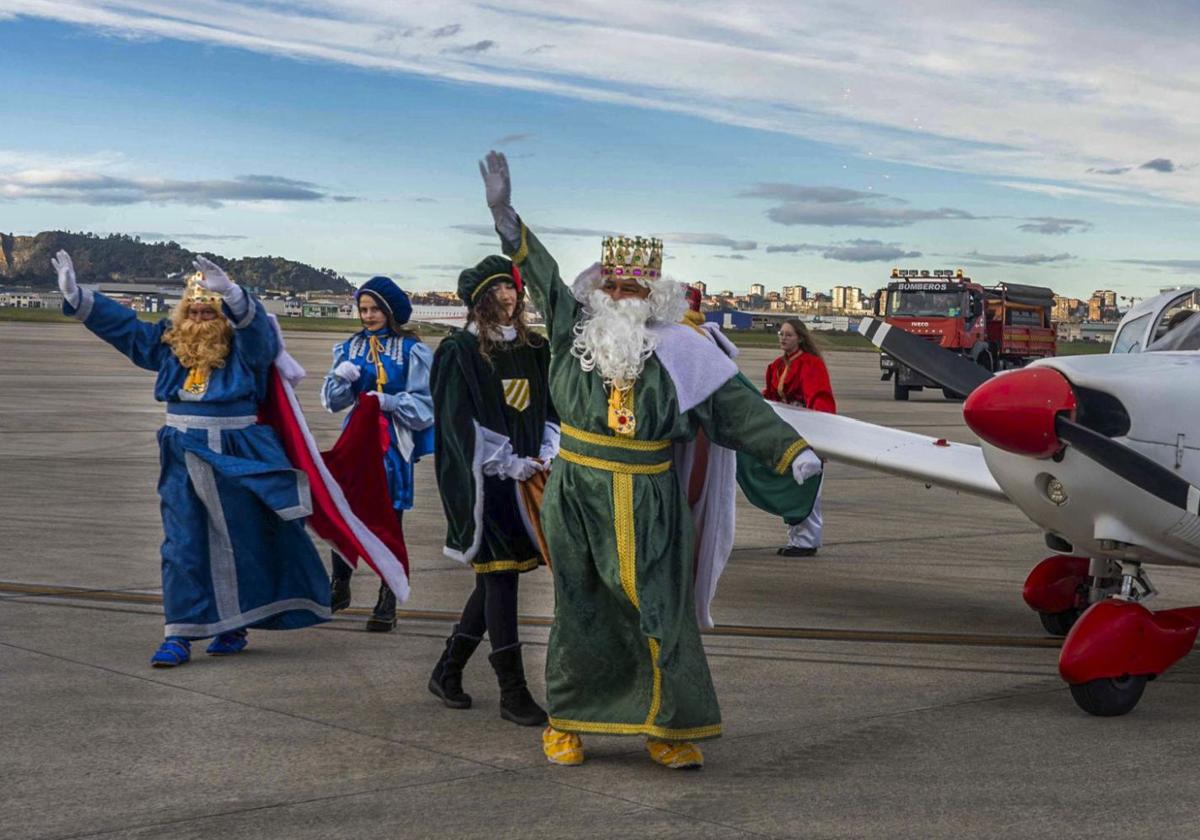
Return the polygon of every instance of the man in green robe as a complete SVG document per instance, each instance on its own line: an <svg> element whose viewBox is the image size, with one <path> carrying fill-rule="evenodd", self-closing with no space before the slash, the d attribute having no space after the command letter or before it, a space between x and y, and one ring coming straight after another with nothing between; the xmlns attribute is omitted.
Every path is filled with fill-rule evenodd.
<svg viewBox="0 0 1200 840"><path fill-rule="evenodd" d="M557 264L512 208L509 171L503 155L492 152L480 166L497 232L546 323L550 346L549 389L561 423L561 446L545 494L541 515L555 582L555 613L547 655L546 678L550 723L543 735L544 752L551 763L578 764L584 760L580 733L645 736L651 757L668 768L699 767L704 759L693 741L720 736L720 714L693 607L693 524L672 458L672 444L691 440L701 428L715 444L748 453L780 474L790 473L800 482L820 471L820 459L738 374L737 365L706 337L680 322L687 307L682 286L661 277L662 249L660 240L618 237L605 239L602 262L586 270L570 288L561 279Z"/></svg>

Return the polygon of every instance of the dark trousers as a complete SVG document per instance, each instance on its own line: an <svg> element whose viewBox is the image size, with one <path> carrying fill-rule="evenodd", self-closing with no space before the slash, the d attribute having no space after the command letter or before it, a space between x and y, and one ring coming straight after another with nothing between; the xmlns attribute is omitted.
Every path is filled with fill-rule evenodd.
<svg viewBox="0 0 1200 840"><path fill-rule="evenodd" d="M519 575L516 571L476 574L475 588L466 603L456 632L480 639L486 630L493 651L508 647L518 643L517 606Z"/></svg>

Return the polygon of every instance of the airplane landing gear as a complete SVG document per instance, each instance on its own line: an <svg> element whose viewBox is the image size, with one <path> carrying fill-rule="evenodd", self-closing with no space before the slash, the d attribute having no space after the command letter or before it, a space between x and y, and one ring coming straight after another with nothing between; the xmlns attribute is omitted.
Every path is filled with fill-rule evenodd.
<svg viewBox="0 0 1200 840"><path fill-rule="evenodd" d="M1149 585L1138 564L1128 562L1122 588L1129 596L1115 596L1094 604L1086 610L1068 634L1060 653L1059 668L1061 676L1070 684L1072 696L1080 708L1092 715L1109 716L1126 714L1136 706L1148 680L1155 678L1192 650L1200 627L1200 607L1181 608L1152 612L1131 598L1136 590Z"/></svg>
<svg viewBox="0 0 1200 840"><path fill-rule="evenodd" d="M1121 716L1131 711L1139 702L1148 680L1146 676L1125 676L1118 678L1106 678L1069 686L1072 696L1080 708L1092 715L1099 716Z"/></svg>
<svg viewBox="0 0 1200 840"><path fill-rule="evenodd" d="M1041 561L1029 574L1023 587L1023 597L1026 603L1037 612L1044 628L1050 635L1065 636L1088 605L1118 591L1121 567L1112 561L1062 555L1055 555Z"/></svg>
<svg viewBox="0 0 1200 840"><path fill-rule="evenodd" d="M1039 612L1038 616L1045 631L1052 636L1065 637L1078 619L1082 614L1082 609L1073 607L1067 610L1053 613Z"/></svg>

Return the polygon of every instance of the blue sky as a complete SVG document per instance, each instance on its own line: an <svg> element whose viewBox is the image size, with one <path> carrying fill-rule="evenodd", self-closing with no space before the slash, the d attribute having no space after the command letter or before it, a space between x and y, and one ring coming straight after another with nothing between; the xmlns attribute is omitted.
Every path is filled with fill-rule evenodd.
<svg viewBox="0 0 1200 840"><path fill-rule="evenodd" d="M845 2L835 4L666 2L661 0L557 3L521 0L499 6L454 1L396 9L370 2L175 3L0 0L0 109L0 230L21 234L54 228L160 236L230 256L277 254L332 268L356 280L386 272L412 288L451 288L458 269L495 250L474 161L493 146L509 154L517 209L551 247L569 277L597 258L603 232L662 235L671 276L716 288L857 285L871 291L885 281L890 267L966 267L978 280L1040 283L1077 296L1105 286L1133 297L1200 280L1200 249L1194 242L1200 196L1200 93L1184 68L1200 66L1200 19L1188 4L1160 3L1138 14L1119 4L971 4Z"/></svg>

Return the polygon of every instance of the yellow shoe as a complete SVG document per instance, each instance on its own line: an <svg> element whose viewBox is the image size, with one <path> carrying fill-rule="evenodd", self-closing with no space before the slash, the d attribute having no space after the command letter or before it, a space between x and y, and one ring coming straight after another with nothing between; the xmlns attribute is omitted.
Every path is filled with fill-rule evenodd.
<svg viewBox="0 0 1200 840"><path fill-rule="evenodd" d="M584 753L581 739L578 734L559 731L548 725L543 732L543 752L549 762L560 765L573 766L582 764L584 760Z"/></svg>
<svg viewBox="0 0 1200 840"><path fill-rule="evenodd" d="M699 768L703 766L703 756L700 749L694 744L687 742L671 742L648 739L646 745L652 759L658 764L673 769L684 769Z"/></svg>

